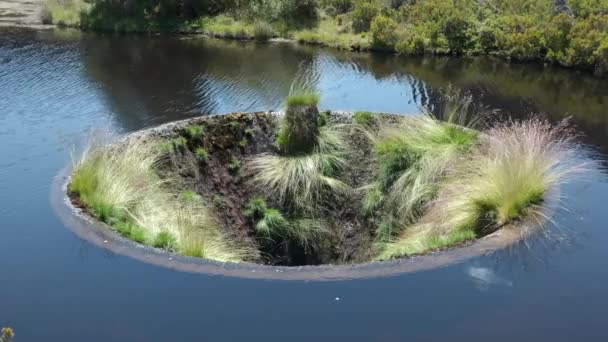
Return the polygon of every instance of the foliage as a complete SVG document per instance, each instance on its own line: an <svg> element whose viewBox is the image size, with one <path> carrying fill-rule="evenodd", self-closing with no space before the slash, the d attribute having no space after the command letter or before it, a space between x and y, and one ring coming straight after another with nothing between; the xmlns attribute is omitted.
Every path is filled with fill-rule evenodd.
<svg viewBox="0 0 608 342"><path fill-rule="evenodd" d="M368 215L381 216L381 222L376 231L377 239L387 240L387 232L392 234L397 233L407 225L417 221L425 211L427 205L434 199L449 168L460 161L473 147L478 142L478 132L470 128L481 126L481 118L487 115L484 108L473 108L471 96L447 90L440 102L434 108L426 109L424 116L407 118L398 123L382 123L377 133L370 133L377 160L377 173L372 184L366 188L367 193L363 201L363 208Z"/></svg>
<svg viewBox="0 0 608 342"><path fill-rule="evenodd" d="M374 44L378 47L394 47L398 41L399 37L398 28L398 24L395 20L391 18L386 16L382 15L375 17L371 23L371 30Z"/></svg>
<svg viewBox="0 0 608 342"><path fill-rule="evenodd" d="M137 242L153 245L157 244L159 234L166 233L175 238L173 246L181 254L194 255L221 261L241 261L256 254L250 249L234 246L219 230L215 214L200 201L182 199L183 197L169 191L165 180L161 180L155 172L155 167L161 155L155 141L145 143L134 139L127 141L122 147L105 146L96 139L92 139L81 159L75 163L69 190L84 204L91 213L110 225L123 235ZM161 239L170 242L167 236Z"/></svg>
<svg viewBox="0 0 608 342"><path fill-rule="evenodd" d="M379 6L375 0L356 0L354 8L351 14L352 20L352 24L353 28L356 33L369 31L372 22L374 18L378 15L379 11Z"/></svg>
<svg viewBox="0 0 608 342"><path fill-rule="evenodd" d="M199 125L191 125L186 128L186 131L191 138L195 139L200 138L204 135L205 131L203 126Z"/></svg>
<svg viewBox="0 0 608 342"><path fill-rule="evenodd" d="M344 190L346 185L333 177L345 164L344 154L345 148L340 127L326 126L320 129L318 144L310 154L288 155L274 155L266 154L256 157L248 162L247 168L252 175L251 184L265 193L271 192L281 204L298 211L311 212L329 203L325 203L329 197Z"/></svg>
<svg viewBox="0 0 608 342"><path fill-rule="evenodd" d="M374 118L374 114L370 112L364 111L354 112L353 118L354 122L359 125L368 126L371 124Z"/></svg>
<svg viewBox="0 0 608 342"><path fill-rule="evenodd" d="M492 232L501 227L525 216L542 218L542 213L538 212L539 204L547 198L549 189L564 183L574 174L578 174L585 169L585 164L575 157L576 151L572 133L565 123L555 126L543 120L534 119L526 121L509 122L487 131L479 145L470 153L469 157L455 164L449 171L445 181L441 183L438 195L431 204L428 214L415 224L408 227L397 240L384 245L377 259L386 259L419 253L460 243Z"/></svg>
<svg viewBox="0 0 608 342"><path fill-rule="evenodd" d="M288 154L293 155L311 153L317 146L320 125L322 118L316 106L319 101L319 94L308 89L292 90L290 95L287 99L287 108L285 113L280 122L280 127L276 141L278 146L284 154Z"/></svg>
<svg viewBox="0 0 608 342"><path fill-rule="evenodd" d="M198 147L195 151L195 156L197 160L203 163L207 161L208 159L208 153L206 149L202 147Z"/></svg>
<svg viewBox="0 0 608 342"><path fill-rule="evenodd" d="M302 92L288 96L287 101L287 107L304 106L317 106L320 100L320 95L313 91L302 91Z"/></svg>
<svg viewBox="0 0 608 342"><path fill-rule="evenodd" d="M604 0L569 0L565 9L548 0L494 0L490 1L462 0L426 0L422 1L382 0L257 0L245 1L195 0L182 3L174 0L105 1L99 0L47 0L42 15L44 22L101 30L124 31L200 30L211 35L227 38L267 40L277 34L303 42L353 50L370 49L392 50L404 54L489 54L521 60L539 60L592 70L599 76L608 73L608 39L607 34L608 2Z"/></svg>
<svg viewBox="0 0 608 342"><path fill-rule="evenodd" d="M308 247L315 244L318 240L329 232L321 221L312 219L294 218L289 218L284 215L277 209L267 207L266 202L261 198L254 198L249 201L246 207L245 214L254 220L256 232L260 237L271 240L278 239L295 241L304 247Z"/></svg>
<svg viewBox="0 0 608 342"><path fill-rule="evenodd" d="M254 24L254 38L258 41L266 41L274 37L275 35L274 29L272 27L269 23L261 21L259 21Z"/></svg>

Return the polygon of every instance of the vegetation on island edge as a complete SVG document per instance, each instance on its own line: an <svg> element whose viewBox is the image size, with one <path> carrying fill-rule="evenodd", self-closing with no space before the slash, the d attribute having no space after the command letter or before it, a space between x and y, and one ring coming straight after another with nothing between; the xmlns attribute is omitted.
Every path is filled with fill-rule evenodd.
<svg viewBox="0 0 608 342"><path fill-rule="evenodd" d="M222 261L249 261L283 265L357 262L405 257L453 246L485 236L524 217L533 216L543 220L541 212L549 190L585 168L577 156L574 135L566 123L554 125L537 118L521 121L508 120L490 126L485 119L489 112L474 105L470 96L446 95L440 111L428 112L420 116L384 116L361 111L346 119L317 109L318 95L306 90L292 92L284 114L275 122L271 114L230 115L192 124L176 132L176 136L162 139L130 139L118 145L105 145L94 139L81 159L76 162L69 189L74 200L125 237L140 243L186 255ZM349 255L339 253L345 246L356 245Z"/></svg>
<svg viewBox="0 0 608 342"><path fill-rule="evenodd" d="M245 1L195 0L178 2L167 0L153 1L47 0L43 14L44 22L96 30L127 32L167 31L196 33L201 32L222 38L266 40L275 37L295 39L302 42L355 50L384 50L406 55L434 54L469 55L491 55L522 61L532 60L591 70L597 75L605 75L608 71L608 0L325 0L259 0Z"/></svg>

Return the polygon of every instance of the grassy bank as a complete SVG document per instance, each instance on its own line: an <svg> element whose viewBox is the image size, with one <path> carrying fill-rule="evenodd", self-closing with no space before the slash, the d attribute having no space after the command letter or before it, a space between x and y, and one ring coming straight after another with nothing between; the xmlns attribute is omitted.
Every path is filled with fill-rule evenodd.
<svg viewBox="0 0 608 342"><path fill-rule="evenodd" d="M466 0L462 1L446 0L393 1L383 0L278 0L230 1L196 0L181 6L179 2L165 1L155 2L144 0L131 2L121 1L47 0L42 19L47 23L62 24L86 29L130 32L168 31L190 33L204 33L221 38L266 40L275 37L294 39L303 43L317 44L352 50L384 50L406 55L432 54L447 55L492 55L522 61L531 60L590 70L597 75L605 75L608 71L608 2L604 0L567 0L564 5L557 5L552 0L496 0L486 1Z"/></svg>

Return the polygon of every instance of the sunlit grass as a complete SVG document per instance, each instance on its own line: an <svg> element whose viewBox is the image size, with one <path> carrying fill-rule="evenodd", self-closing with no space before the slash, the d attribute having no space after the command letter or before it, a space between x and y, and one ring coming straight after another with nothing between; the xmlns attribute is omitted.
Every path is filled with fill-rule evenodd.
<svg viewBox="0 0 608 342"><path fill-rule="evenodd" d="M72 26L80 26L81 18L82 13L88 13L92 5L82 0L45 0L41 14L41 21L46 24L52 24Z"/></svg>
<svg viewBox="0 0 608 342"><path fill-rule="evenodd" d="M302 106L317 106L320 100L320 95L313 91L300 91L302 92L295 93L291 95L287 98L287 107Z"/></svg>
<svg viewBox="0 0 608 342"><path fill-rule="evenodd" d="M77 195L93 215L110 225L124 236L140 243L169 246L169 241L175 240L170 247L181 253L221 261L241 261L256 254L249 249L237 246L226 239L221 232L215 215L202 201L189 199L191 195L183 196L170 190L169 181L160 179L154 170L161 153L156 142L143 142L135 140L130 140L120 147L107 147L93 140L81 158L75 165L69 190Z"/></svg>
<svg viewBox="0 0 608 342"><path fill-rule="evenodd" d="M255 30L254 24L238 20L226 15L220 15L213 17L202 17L195 20L191 23L199 26L207 34L215 36L220 36L225 38L240 39L250 39L254 38Z"/></svg>
<svg viewBox="0 0 608 342"><path fill-rule="evenodd" d="M294 38L301 43L325 45L328 46L346 50L354 48L366 50L371 47L372 43L371 35L364 33L355 33L351 32L350 26L347 22L339 26L335 19L327 18L319 22L318 26L314 28L300 31L294 33Z"/></svg>
<svg viewBox="0 0 608 342"><path fill-rule="evenodd" d="M409 118L398 124L385 125L374 139L373 143L378 157L378 172L375 183L371 186L365 200L364 206L366 211L370 212L383 205L396 213L403 223L411 223L419 216L421 207L433 198L437 192L438 184L446 169L471 148L477 140L477 132L453 124L440 121L430 116L426 115L421 117Z"/></svg>
<svg viewBox="0 0 608 342"><path fill-rule="evenodd" d="M384 247L377 259L386 259L415 254L455 244L488 234L505 225L526 216L533 216L542 219L541 205L550 189L567 181L571 175L579 173L585 169L585 165L576 157L573 136L564 124L553 126L545 120L533 119L526 121L508 123L487 131L478 147L464 160L453 166L441 188L431 210L425 220L407 228L400 238Z"/></svg>
<svg viewBox="0 0 608 342"><path fill-rule="evenodd" d="M344 191L347 187L344 183L334 178L335 173L344 167L346 163L344 152L346 148L342 135L342 129L338 126L327 126L321 128L318 140L318 145L312 153L294 156L266 154L258 156L249 161L247 165L248 170L253 176L251 180L252 185L259 189L276 197L278 201L292 208L306 211L315 210L324 205L324 201L327 197Z"/></svg>

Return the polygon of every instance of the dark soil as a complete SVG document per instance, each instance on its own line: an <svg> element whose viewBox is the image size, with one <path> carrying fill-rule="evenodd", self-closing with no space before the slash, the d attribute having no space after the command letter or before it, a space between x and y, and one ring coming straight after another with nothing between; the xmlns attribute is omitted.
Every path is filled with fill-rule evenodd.
<svg viewBox="0 0 608 342"><path fill-rule="evenodd" d="M283 211L273 199L271 194L260 193L247 184L249 177L245 161L260 153L278 153L274 143L279 119L274 114L262 113L235 113L229 115L197 118L189 122L189 127L196 125L203 127L204 133L195 137L183 126L174 128L173 136L168 136L169 141L182 137L188 139L186 144L173 147L158 172L163 176L177 177L186 189L194 190L216 208L225 232L237 241L258 246L261 253L260 259L250 261L276 265L301 265L354 263L370 260L374 230L360 210L362 191L356 190L368 182L372 172L372 154L363 134L354 129L349 129L349 143L353 145L349 157L348 168L337 177L351 186L352 191L341 198L334 199L332 205L322 215L333 231L330 236L314 246L305 248L294 241L272 241L256 239L255 222L244 214L246 205L252 198L264 197L269 205ZM330 114L329 123L350 122L350 117L340 114ZM203 147L207 152L207 158L203 161L196 157L196 149Z"/></svg>

